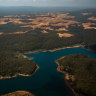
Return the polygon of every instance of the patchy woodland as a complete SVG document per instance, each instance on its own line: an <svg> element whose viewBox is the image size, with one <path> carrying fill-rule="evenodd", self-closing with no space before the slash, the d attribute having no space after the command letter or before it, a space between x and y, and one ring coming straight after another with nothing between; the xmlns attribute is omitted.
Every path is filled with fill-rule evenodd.
<svg viewBox="0 0 96 96"><path fill-rule="evenodd" d="M58 13L47 12L49 13L42 13L38 15L38 14L36 15L35 13L35 18L31 18L33 17L29 15L12 15L4 16L1 18L0 19L0 26L1 24L0 29L1 27L0 31L0 35L5 34L24 34L28 32L33 30L34 32L36 29L40 29L40 32L47 33L43 31L50 31L54 30L52 31L63 32L61 31L65 32L70 31L67 29L71 26L75 27L79 26L78 27L82 26L85 29L96 29L96 25L95 20L96 22L96 17L92 16L91 16L88 15L94 15L91 13L81 13L82 17L87 16L85 15L89 16L89 17L90 18L86 18L86 22L79 22L78 20L74 20L76 19L76 16L74 16L69 13L62 13L56 12ZM12 28L13 30L8 31L10 30L8 30L10 26L12 26ZM6 31L5 27L8 28ZM17 31L15 30L16 28L17 30ZM20 29L17 29L18 28Z"/></svg>
<svg viewBox="0 0 96 96"><path fill-rule="evenodd" d="M6 50L4 49L10 50L24 52L38 50L45 50L57 48L61 48L63 47L75 45L82 44L86 46L86 48L94 50L94 48L89 46L95 46L96 44L96 38L95 40L96 34L96 14L95 10L92 10L92 11L85 9L87 10L68 12L44 12L24 14L10 15L6 15L0 16L0 49L2 50ZM94 41L93 39L94 37Z"/></svg>

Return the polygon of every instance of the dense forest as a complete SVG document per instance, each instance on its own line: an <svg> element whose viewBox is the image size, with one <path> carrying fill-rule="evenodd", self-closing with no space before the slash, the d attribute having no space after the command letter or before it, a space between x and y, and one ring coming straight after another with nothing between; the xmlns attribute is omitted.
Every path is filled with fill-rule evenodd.
<svg viewBox="0 0 96 96"><path fill-rule="evenodd" d="M25 57L21 54L17 52L15 53L16 52L7 51L3 51L1 52L0 53L0 76L4 76L3 77L7 76L11 76L11 77L15 75L22 74L24 74L27 75L25 74L32 75L33 73L36 69L36 64L33 62L29 60L27 59L29 58L23 58Z"/></svg>
<svg viewBox="0 0 96 96"><path fill-rule="evenodd" d="M61 67L62 65L63 67L63 69L62 70L66 72L70 75L73 75L75 79L74 80L70 79L69 80L70 84L72 84L72 86L75 90L77 93L81 93L85 95L86 96L96 96L96 59L93 59L87 56L88 55L76 54L72 54L74 55L69 55L63 58L64 59L59 59L58 61Z"/></svg>
<svg viewBox="0 0 96 96"><path fill-rule="evenodd" d="M5 49L10 50L22 52L31 51L42 49L51 49L69 46L76 44L79 44L83 42L82 39L76 37L64 38L59 38L57 34L55 32L51 32L47 34L41 34L33 32L34 33L28 34L29 33L25 34L21 34L9 35L4 35L0 36L0 42L1 40L0 45L0 49L3 50L7 50Z"/></svg>
<svg viewBox="0 0 96 96"><path fill-rule="evenodd" d="M7 23L9 24L0 25L0 32L9 33L11 33L21 31L25 31L31 28L23 28L19 27L21 26L19 23L19 25L11 23Z"/></svg>
<svg viewBox="0 0 96 96"><path fill-rule="evenodd" d="M5 35L1 35L0 38L0 50L10 50L22 52L31 51L43 49L45 49L45 50L57 48L69 46L73 45L80 44L86 45L86 48L89 48L89 47L90 46L94 46L92 47L90 47L92 50L93 48L96 52L96 48L94 48L95 44L96 46L96 30L94 29L89 29L85 30L81 28L83 27L76 27L78 28L73 27L69 27L69 32L75 35L75 36L68 38L59 38L56 31L49 31L49 33L48 34L40 33L40 31L41 30L37 29L34 31L29 31L28 33L24 34L19 34Z"/></svg>

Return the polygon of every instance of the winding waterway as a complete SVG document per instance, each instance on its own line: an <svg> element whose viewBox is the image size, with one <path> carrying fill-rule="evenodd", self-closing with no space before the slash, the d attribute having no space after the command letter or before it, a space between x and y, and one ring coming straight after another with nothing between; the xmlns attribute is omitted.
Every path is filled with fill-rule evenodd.
<svg viewBox="0 0 96 96"><path fill-rule="evenodd" d="M56 65L55 60L59 59L60 57L65 56L71 54L86 54L92 58L96 58L96 53L94 53L80 47L76 48L72 48L64 49L53 52L41 52L30 54L25 55L29 57L34 57L33 61L37 63L40 68L39 69L32 77L21 77L21 76L14 78L2 80L0 80L0 95L7 93L8 93L20 90L25 90L31 92L37 96L74 96L72 92L67 86L64 79L64 75L61 73L57 72L57 63Z"/></svg>

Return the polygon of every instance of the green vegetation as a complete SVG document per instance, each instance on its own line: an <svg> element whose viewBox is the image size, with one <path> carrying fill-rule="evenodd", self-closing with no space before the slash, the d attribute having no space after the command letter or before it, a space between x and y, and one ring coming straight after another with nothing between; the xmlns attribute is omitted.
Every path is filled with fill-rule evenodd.
<svg viewBox="0 0 96 96"><path fill-rule="evenodd" d="M83 44L87 49L91 49L92 51L96 51L96 29L84 29L82 25L82 23L88 23L86 22L96 23L96 21L89 21L88 18L93 16L94 18L96 15L96 10L92 10L94 9L90 10L89 10L70 12L70 16L71 15L76 17L70 20L75 20L80 22L80 26L75 25L77 24L72 24L76 26L73 26L69 25L68 29L67 27L68 32L67 33L74 34L74 36L73 37L65 38L67 37L60 38L57 33L59 33L59 32L54 29L56 29L61 28L66 26L54 26L50 25L47 27L51 27L53 30L54 31L45 29L48 33L46 34L42 33L43 29L37 28L34 30L33 30L29 27L30 28L20 27L24 25L26 24L19 24L11 23L0 25L0 32L2 32L4 33L0 35L0 76L12 76L20 74L27 74L32 75L32 74L36 69L36 64L33 62L28 60L28 58L24 58L22 54L20 54L26 52L31 51L43 49L41 50L47 50L51 49L58 48L75 45L78 44ZM76 55L71 55L67 56L63 59L59 60L60 65L63 65L63 71L65 71L71 75L72 75L75 77L75 81L72 81L70 78L69 82L73 85L72 86L78 93L82 93L86 95L87 96L96 96L96 59L92 59L85 55L81 55L75 54ZM21 11L17 9L15 11L13 10L3 13L4 10L0 12L1 13L0 18L1 18L6 15L15 15L20 14L18 15L25 14L25 13L31 17L25 17L27 16L22 17L22 16L17 18L21 19L21 21L25 23L31 22L30 20L26 20L26 18L36 18L36 12L40 15L40 14L44 13L49 12L49 9L45 11L42 11L41 7L39 11L33 11L32 12L32 8L30 11L25 10ZM82 16L81 13L83 12L92 12L92 14L87 16ZM10 33L21 32L29 31L27 33L23 34L7 34ZM60 33L65 33L67 32L65 31L61 31ZM61 11L63 14L64 12L65 11ZM51 10L50 12L51 12L55 13ZM58 10L59 12L60 12L60 10ZM50 16L49 16L50 18L52 17Z"/></svg>
<svg viewBox="0 0 96 96"><path fill-rule="evenodd" d="M72 86L75 90L76 92L85 94L85 96L96 96L96 59L92 59L86 55L78 54L72 54L74 55L69 55L62 59L58 60L59 64L63 66L63 69L61 69L69 74L69 75L73 75L75 79L73 82L72 79L69 79L69 81L72 85Z"/></svg>
<svg viewBox="0 0 96 96"><path fill-rule="evenodd" d="M17 53L7 51L4 51L0 52L0 75L3 76L12 76L20 74L18 73L23 74L32 75L32 74L36 69L36 64L33 62L29 60L27 59L29 58L23 58L25 57L21 54L16 52Z"/></svg>
<svg viewBox="0 0 96 96"><path fill-rule="evenodd" d="M29 31L28 33L24 34L19 34L5 35L1 35L0 38L0 50L10 50L22 52L31 51L43 49L47 49L45 50L51 49L69 46L78 44L82 44L86 45L86 48L88 48L88 46L96 45L96 33L95 29L85 30L81 27L69 27L69 32L67 33L71 33L75 35L74 36L69 38L59 38L56 31L48 31L50 32L46 34L39 32L42 30L38 29L34 30L36 31ZM96 49L94 48L93 48L94 50Z"/></svg>
<svg viewBox="0 0 96 96"><path fill-rule="evenodd" d="M22 52L31 51L42 49L51 49L63 47L66 46L64 47L76 44L82 43L83 41L79 39L76 38L78 37L63 38L59 38L57 34L56 33L52 31L53 32L51 32L47 34L39 33L40 32L35 32L24 34L7 35L1 35L0 38L0 50L7 50L5 49L10 50Z"/></svg>
<svg viewBox="0 0 96 96"><path fill-rule="evenodd" d="M30 29L31 28L24 28L20 27L23 25L19 24L10 23L6 24L0 25L0 32L3 32L7 34L8 33L21 32L19 31L24 32Z"/></svg>
<svg viewBox="0 0 96 96"><path fill-rule="evenodd" d="M61 28L66 26L53 26L51 25L47 26L53 28L53 32L52 30L45 30L49 33L46 34L42 33L42 29L38 28L34 29L36 30L31 30L30 26L29 28L20 27L24 25L25 24L18 24L10 23L2 25L0 25L0 32L2 32L5 34L1 35L0 36L0 50L11 50L16 52L17 51L22 52L38 50L43 49L47 50L50 49L59 48L74 45L78 44L82 44L86 46L84 47L92 50L95 51L96 51L96 29L84 29L82 25L82 23L92 22L96 22L96 21L89 21L88 18L92 16L95 17L96 15L96 10L90 9L86 10L76 11L69 12L70 14L70 16L74 16L76 17L71 20L75 20L80 22L81 26L77 26L75 25L77 24L72 24L76 26L74 26L69 25L68 29L67 27L68 32L67 33L74 34L74 36L69 38L63 37L64 38L59 38L57 34L59 32L54 29L56 29ZM29 22L31 21L25 19L28 18L36 18L36 15L33 11L32 15L31 13L26 14L30 16L30 17L18 17L19 19L21 18L21 21L24 22ZM8 33L21 32L29 31L25 34L12 34L8 35ZM92 12L92 14L87 16L82 16L82 14L80 14L84 12ZM42 13L41 11L36 14L40 15L38 14L43 14L43 12ZM66 33L64 30L59 33ZM44 13L48 13L46 12L48 11L44 12ZM26 13L25 10L24 12ZM23 21L22 18L24 19ZM7 15L9 15L8 13ZM63 11L62 12L63 14Z"/></svg>

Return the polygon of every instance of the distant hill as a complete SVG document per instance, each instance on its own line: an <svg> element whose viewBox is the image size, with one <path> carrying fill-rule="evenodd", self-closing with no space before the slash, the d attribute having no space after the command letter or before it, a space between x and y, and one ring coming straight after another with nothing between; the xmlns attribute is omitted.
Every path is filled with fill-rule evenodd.
<svg viewBox="0 0 96 96"><path fill-rule="evenodd" d="M0 16L5 15L10 15L23 14L30 14L31 12L31 14L36 12L40 13L43 12L41 13L48 12L63 12L74 11L82 9L86 9L85 8L71 7L39 7L25 6L19 6L15 7L0 7Z"/></svg>

